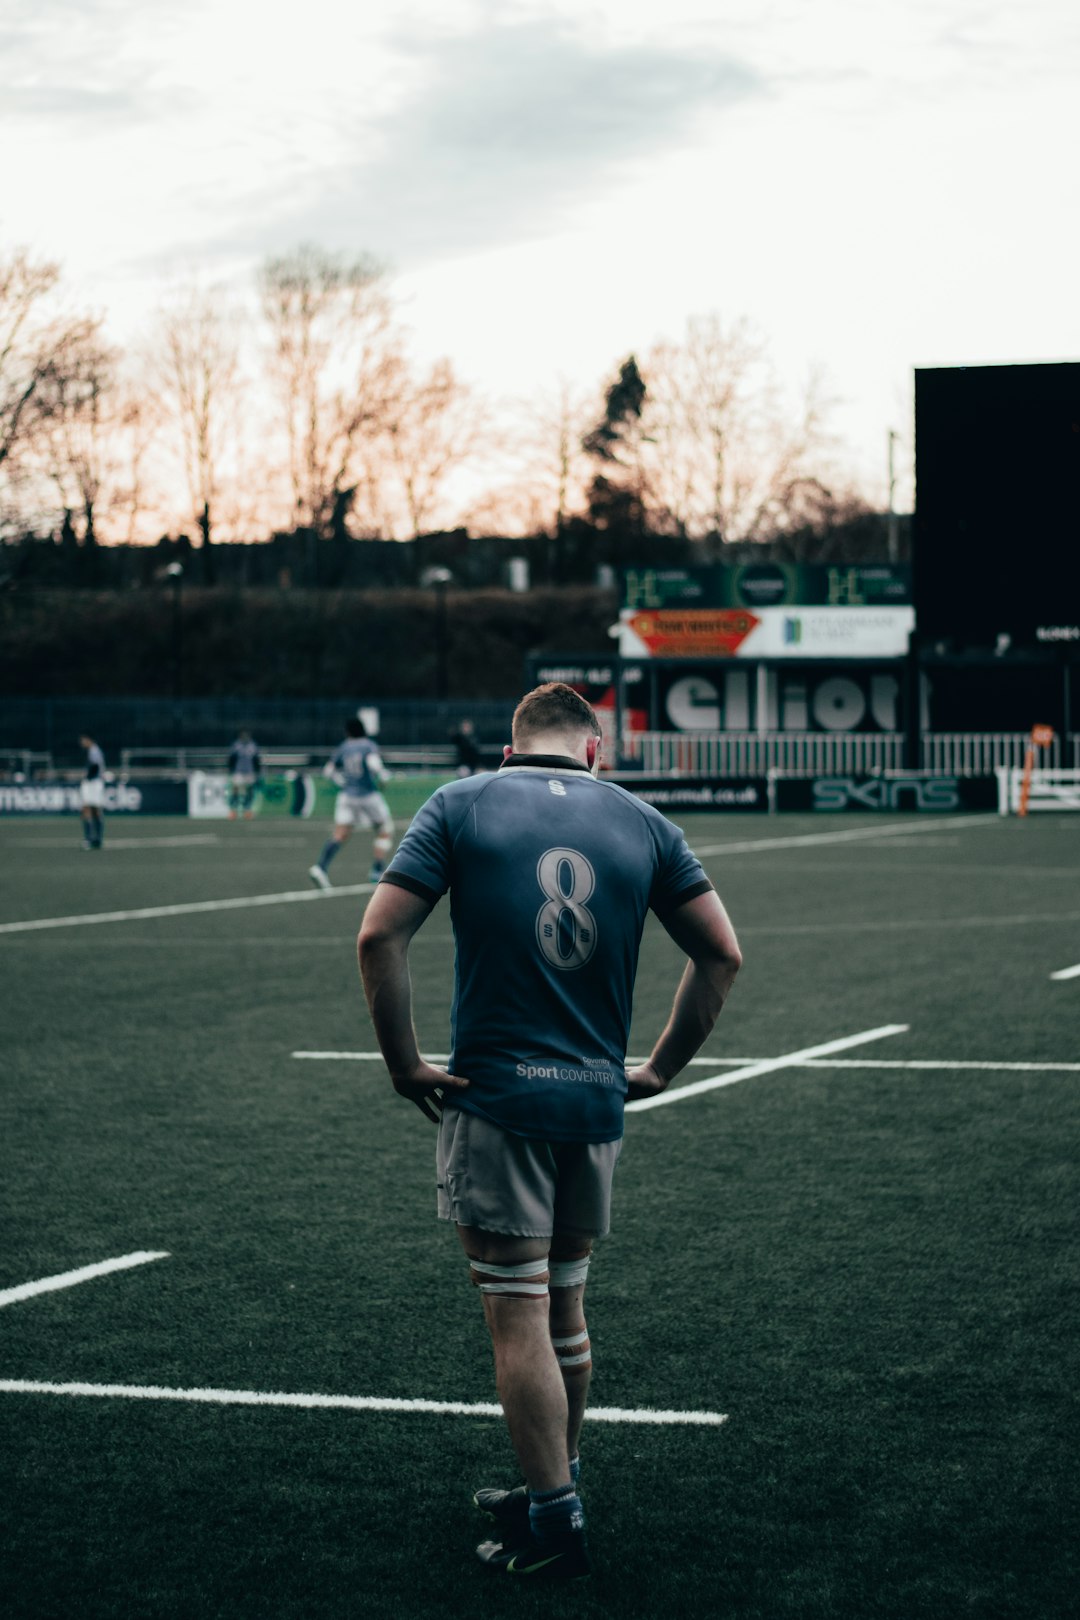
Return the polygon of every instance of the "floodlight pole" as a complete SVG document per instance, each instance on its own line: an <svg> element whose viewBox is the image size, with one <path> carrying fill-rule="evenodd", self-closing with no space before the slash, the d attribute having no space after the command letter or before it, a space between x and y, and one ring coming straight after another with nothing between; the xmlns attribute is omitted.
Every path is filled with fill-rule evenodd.
<svg viewBox="0 0 1080 1620"><path fill-rule="evenodd" d="M180 562L172 562L165 570L172 586L172 636L173 670L174 740L178 746L181 742L183 729L182 712L183 682L182 609L182 585L184 569Z"/></svg>
<svg viewBox="0 0 1080 1620"><path fill-rule="evenodd" d="M899 550L898 519L895 508L895 492L896 484L894 450L899 434L891 428L888 432L888 503L887 548L888 561L892 564L897 563Z"/></svg>

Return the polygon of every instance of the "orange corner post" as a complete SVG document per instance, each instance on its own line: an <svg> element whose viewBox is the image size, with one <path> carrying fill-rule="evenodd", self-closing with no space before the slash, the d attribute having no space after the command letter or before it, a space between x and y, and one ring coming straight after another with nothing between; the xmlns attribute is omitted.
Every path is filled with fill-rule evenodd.
<svg viewBox="0 0 1080 1620"><path fill-rule="evenodd" d="M1036 749L1049 747L1054 741L1054 730L1051 726L1037 724L1032 729L1026 750L1018 809L1019 817L1027 816L1032 774L1034 767Z"/></svg>

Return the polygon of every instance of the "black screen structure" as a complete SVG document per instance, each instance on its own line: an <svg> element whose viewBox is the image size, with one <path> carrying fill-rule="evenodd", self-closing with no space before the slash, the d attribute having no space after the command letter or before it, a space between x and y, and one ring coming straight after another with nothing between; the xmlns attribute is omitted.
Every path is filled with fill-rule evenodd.
<svg viewBox="0 0 1080 1620"><path fill-rule="evenodd" d="M913 532L914 597L917 637L924 648L938 644L953 650L1042 648L1080 656L1080 362L921 369L915 371L916 502Z"/></svg>

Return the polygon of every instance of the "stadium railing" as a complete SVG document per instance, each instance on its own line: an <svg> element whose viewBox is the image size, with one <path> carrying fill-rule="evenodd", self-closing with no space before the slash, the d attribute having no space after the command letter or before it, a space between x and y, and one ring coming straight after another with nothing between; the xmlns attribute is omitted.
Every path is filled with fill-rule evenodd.
<svg viewBox="0 0 1080 1620"><path fill-rule="evenodd" d="M13 776L18 775L33 780L49 779L55 775L54 761L51 752L14 748L0 748L0 776L9 779Z"/></svg>
<svg viewBox="0 0 1080 1620"><path fill-rule="evenodd" d="M184 777L194 770L220 772L228 769L229 748L178 747L174 748L124 748L120 754L120 773L130 778L166 775ZM456 751L452 745L380 748L380 755L391 770L450 770L456 761ZM267 749L262 752L263 773L276 774L292 769L320 771L338 745L337 741L296 749L281 750Z"/></svg>
<svg viewBox="0 0 1080 1620"><path fill-rule="evenodd" d="M904 769L904 736L900 733L686 733L637 732L624 736L623 758L648 774L729 777L766 776L771 770L790 775L876 774ZM997 768L1021 767L1031 735L1026 732L1009 733L925 733L922 739L920 769L931 775L991 776ZM1080 733L1056 739L1046 758L1047 766L1080 768Z"/></svg>

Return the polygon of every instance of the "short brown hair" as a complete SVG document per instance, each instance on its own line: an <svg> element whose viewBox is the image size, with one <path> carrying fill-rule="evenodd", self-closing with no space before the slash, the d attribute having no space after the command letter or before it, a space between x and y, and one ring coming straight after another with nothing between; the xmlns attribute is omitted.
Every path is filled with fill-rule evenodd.
<svg viewBox="0 0 1080 1620"><path fill-rule="evenodd" d="M514 713L512 723L512 737L515 741L521 736L547 732L587 732L596 736L601 736L601 726L591 705L570 686L561 682L549 682L536 687L521 700Z"/></svg>

